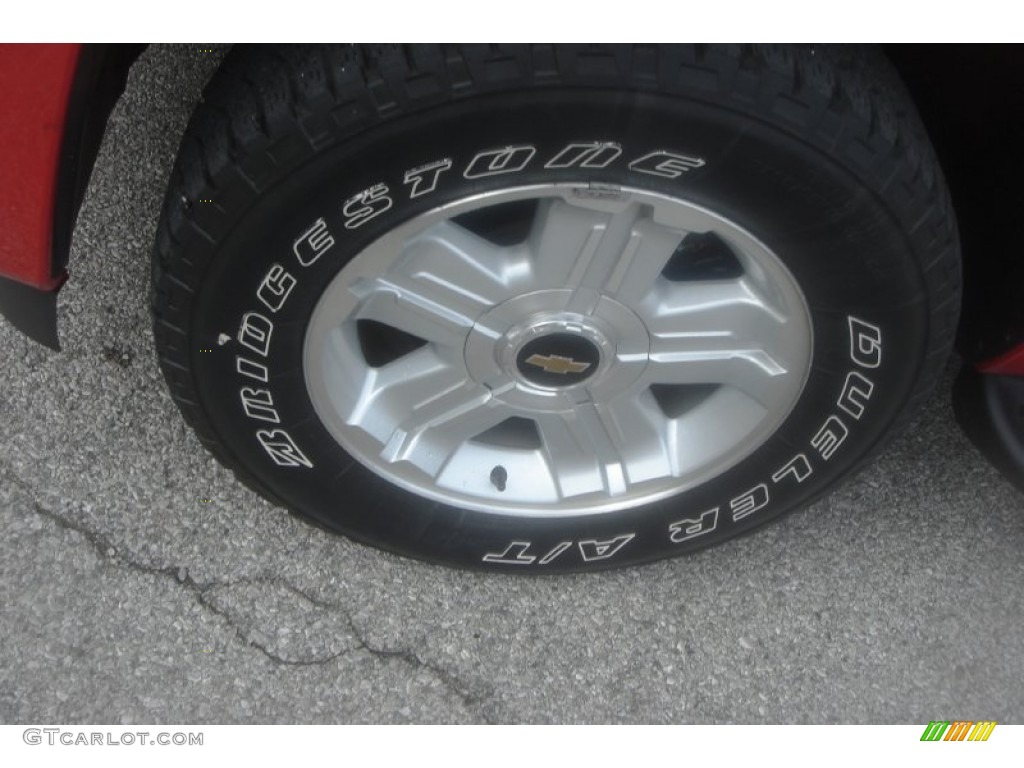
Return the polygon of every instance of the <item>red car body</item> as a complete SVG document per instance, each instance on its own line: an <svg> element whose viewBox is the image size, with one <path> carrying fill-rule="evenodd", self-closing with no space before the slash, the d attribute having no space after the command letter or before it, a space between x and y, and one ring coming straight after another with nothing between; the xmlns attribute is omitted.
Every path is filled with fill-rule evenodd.
<svg viewBox="0 0 1024 768"><path fill-rule="evenodd" d="M65 278L63 269L54 275L53 243L57 185L62 159L61 149L69 129L68 118L72 89L82 50L81 45L0 45L0 92L5 96L0 102L0 165L3 181L0 185L0 225L4 234L0 242L0 275L43 291L57 290Z"/></svg>

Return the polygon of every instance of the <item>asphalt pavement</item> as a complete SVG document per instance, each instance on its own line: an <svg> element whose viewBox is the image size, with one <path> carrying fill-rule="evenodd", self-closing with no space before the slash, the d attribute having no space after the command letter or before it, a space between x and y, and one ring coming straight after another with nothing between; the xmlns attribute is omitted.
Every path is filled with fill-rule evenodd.
<svg viewBox="0 0 1024 768"><path fill-rule="evenodd" d="M1024 722L1024 498L976 453L953 420L948 396L955 362L918 418L878 459L829 498L760 532L688 558L595 575L528 579L461 572L388 555L313 528L248 491L210 457L177 414L156 364L148 310L149 251L167 178L184 124L222 48L161 46L149 49L133 69L127 91L114 112L73 239L72 279L60 295L61 354L38 347L0 320L0 723L381 722L926 723L940 718Z"/></svg>

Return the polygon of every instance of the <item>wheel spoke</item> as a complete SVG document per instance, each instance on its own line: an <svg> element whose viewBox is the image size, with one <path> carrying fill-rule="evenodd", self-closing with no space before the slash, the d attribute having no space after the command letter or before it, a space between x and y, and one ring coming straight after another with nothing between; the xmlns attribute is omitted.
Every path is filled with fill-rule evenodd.
<svg viewBox="0 0 1024 768"><path fill-rule="evenodd" d="M669 228L649 219L640 219L633 228L630 240L610 275L604 291L629 306L639 302L653 289L658 277L664 269L668 261L686 235L686 231Z"/></svg>
<svg viewBox="0 0 1024 768"><path fill-rule="evenodd" d="M362 388L347 418L348 423L359 427L373 436L383 445L379 456L389 463L406 461L435 476L459 446L512 414L508 409L494 400L492 390L470 381L461 368L448 362L433 350L425 348L378 369L366 369Z"/></svg>
<svg viewBox="0 0 1024 768"><path fill-rule="evenodd" d="M591 442L591 438L586 429L575 416L564 418L559 414L549 414L536 418L546 457L548 470L562 499L607 490L609 484L605 471ZM614 484L624 486L624 479L620 470ZM613 467L619 465L613 459L611 463ZM602 457L605 461L610 457Z"/></svg>
<svg viewBox="0 0 1024 768"><path fill-rule="evenodd" d="M386 273L374 278L363 278L352 285L351 290L360 300L358 318L377 321L443 346L461 347L475 320L485 311L516 291L518 285L529 280L529 263L521 253L496 246L449 221L443 221L429 228L408 242L401 255Z"/></svg>
<svg viewBox="0 0 1024 768"><path fill-rule="evenodd" d="M409 461L431 476L437 476L460 446L507 418L511 413L507 407L495 401L491 391L467 380L456 389L447 392L413 410L392 432L380 455L387 462Z"/></svg>
<svg viewBox="0 0 1024 768"><path fill-rule="evenodd" d="M646 384L725 384L736 388L767 408L777 407L786 396L786 378L796 363L801 339L791 338L790 325L782 314L744 279L726 282L669 284L661 286L645 305L651 337L650 361L645 377Z"/></svg>
<svg viewBox="0 0 1024 768"><path fill-rule="evenodd" d="M450 221L442 221L428 228L407 243L401 256L390 270L391 274L402 274L421 282L434 284L480 307L490 307L515 294L529 279L529 262L523 250L499 246Z"/></svg>
<svg viewBox="0 0 1024 768"><path fill-rule="evenodd" d="M616 441L625 460L626 474L630 485L654 478L678 474L675 457L672 452L665 419L649 390L641 393L637 396L623 395L600 407L602 418L610 433L616 435Z"/></svg>
<svg viewBox="0 0 1024 768"><path fill-rule="evenodd" d="M482 307L436 283L425 282L401 275L359 280L350 289L361 300L357 313L358 319L373 320L445 347L461 347Z"/></svg>
<svg viewBox="0 0 1024 768"><path fill-rule="evenodd" d="M610 276L619 257L630 240L632 226L639 216L640 207L634 204L623 204L615 211L601 210L571 203L561 198L554 198L542 202L538 209L532 232L528 242L533 256L534 284L539 287L586 287L599 290Z"/></svg>
<svg viewBox="0 0 1024 768"><path fill-rule="evenodd" d="M664 434L658 426L665 421L658 414L652 398L648 397L649 403L636 398L624 397L615 402L600 406L587 402L577 404L572 411L541 416L537 421L549 469L563 498L599 490L613 497L626 493L630 485L668 474L672 471Z"/></svg>
<svg viewBox="0 0 1024 768"><path fill-rule="evenodd" d="M555 199L545 201L539 208L529 245L534 257L535 285L539 287L571 287L577 289L569 310L587 313L598 292L614 296L627 304L638 301L651 290L656 279L688 231L656 220L655 211L650 207L625 200L617 202Z"/></svg>
<svg viewBox="0 0 1024 768"><path fill-rule="evenodd" d="M429 347L424 347L398 360L377 369L367 367L357 399L345 419L346 423L360 427L383 443L388 441L395 428L409 412L421 408L442 394L457 390L463 386L466 380L465 373L457 366L450 363Z"/></svg>

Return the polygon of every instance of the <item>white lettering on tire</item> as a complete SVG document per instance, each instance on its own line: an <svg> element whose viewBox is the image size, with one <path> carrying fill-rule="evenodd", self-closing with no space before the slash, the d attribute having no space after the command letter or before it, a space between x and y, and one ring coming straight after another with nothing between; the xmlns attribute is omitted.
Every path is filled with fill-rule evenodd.
<svg viewBox="0 0 1024 768"><path fill-rule="evenodd" d="M392 207L393 201L389 194L389 187L385 184L377 184L349 198L343 205L342 212L345 219L344 226L348 229L355 229L364 225L371 220L384 213Z"/></svg>
<svg viewBox="0 0 1024 768"><path fill-rule="evenodd" d="M236 357L236 368L237 372L244 376L266 383L269 379L269 375L267 367L260 363L241 357Z"/></svg>
<svg viewBox="0 0 1024 768"><path fill-rule="evenodd" d="M851 340L851 359L858 365L865 368L876 368L880 365L882 349L881 342L881 331L879 327L850 316L848 318Z"/></svg>
<svg viewBox="0 0 1024 768"><path fill-rule="evenodd" d="M545 565L551 562L572 546L573 542L571 540L566 542L561 542L553 548L543 557L539 561L538 565Z"/></svg>
<svg viewBox="0 0 1024 768"><path fill-rule="evenodd" d="M801 483L813 474L813 470L805 454L801 453L795 456L775 472L771 475L773 482L778 483L786 477L792 475L795 479L797 483Z"/></svg>
<svg viewBox="0 0 1024 768"><path fill-rule="evenodd" d="M670 541L674 543L681 543L712 532L717 528L719 508L716 507L703 513L697 519L683 519L669 525Z"/></svg>
<svg viewBox="0 0 1024 768"><path fill-rule="evenodd" d="M530 553L532 542L516 540L511 542L500 552L488 552L482 558L483 562L513 565L547 565L572 548L574 541L564 541L557 544L538 560L538 556ZM605 540L592 539L575 542L583 562L607 560L615 556L635 537L635 533L628 533Z"/></svg>
<svg viewBox="0 0 1024 768"><path fill-rule="evenodd" d="M313 464L296 445L294 441L286 431L281 429L276 429L271 431L259 430L256 434L257 438L272 461L279 466L286 467L293 467L302 466L308 468L313 468Z"/></svg>
<svg viewBox="0 0 1024 768"><path fill-rule="evenodd" d="M531 542L512 541L505 550L499 553L491 553L485 554L482 558L484 562L523 565L527 565L531 564L536 560L536 556L525 554L531 546Z"/></svg>
<svg viewBox="0 0 1024 768"><path fill-rule="evenodd" d="M578 542L578 547L584 561L589 562L608 559L612 557L634 538L634 534L627 534L607 540L586 540Z"/></svg>
<svg viewBox="0 0 1024 768"><path fill-rule="evenodd" d="M683 174L697 168L703 167L706 163L703 159L683 155L665 150L659 150L648 154L631 162L628 168L643 173L673 179L677 178Z"/></svg>
<svg viewBox="0 0 1024 768"><path fill-rule="evenodd" d="M240 397L245 413L249 418L276 424L280 423L280 418L274 407L273 399L269 390L260 388L243 387L240 391Z"/></svg>
<svg viewBox="0 0 1024 768"><path fill-rule="evenodd" d="M475 154L461 172L465 179L478 179L521 172L532 163L537 153L536 147L530 143L486 149ZM621 159L624 153L622 145L614 141L572 141L557 151L542 166L551 170L607 168ZM343 206L344 226L349 229L355 229L391 208L394 203L388 184L382 181L346 199ZM629 163L629 168L640 173L673 179L706 164L704 159L668 150L659 150L642 155ZM409 201L436 192L442 176L454 167L452 158L443 158L405 170L401 179ZM295 242L294 250L302 266L310 266L335 242L322 218Z"/></svg>
<svg viewBox="0 0 1024 768"><path fill-rule="evenodd" d="M729 504L732 514L732 520L735 522L766 506L770 499L767 484L761 483L731 500Z"/></svg>
<svg viewBox="0 0 1024 768"><path fill-rule="evenodd" d="M257 297L267 308L272 313L278 312L284 304L298 281L280 265L275 263L269 270L257 290Z"/></svg>
<svg viewBox="0 0 1024 768"><path fill-rule="evenodd" d="M237 338L239 343L263 357L267 356L273 330L273 323L267 318L256 312L247 312L243 317Z"/></svg>
<svg viewBox="0 0 1024 768"><path fill-rule="evenodd" d="M837 406L856 420L860 419L866 408L867 402L871 397L875 385L862 374L856 371L851 371L847 375L843 388L837 402Z"/></svg>
<svg viewBox="0 0 1024 768"><path fill-rule="evenodd" d="M523 170L529 164L536 152L536 148L531 145L522 145L484 151L477 154L469 163L463 173L464 178L473 179L513 173Z"/></svg>
<svg viewBox="0 0 1024 768"><path fill-rule="evenodd" d="M605 168L617 159L623 152L620 144L613 142L590 142L588 143L570 143L551 159L546 162L544 167L551 169L562 169L575 167L592 169L597 168Z"/></svg>
<svg viewBox="0 0 1024 768"><path fill-rule="evenodd" d="M335 240L328 230L327 224L323 218L318 218L310 228L296 239L293 244L293 252L300 264L305 267L312 265L335 244Z"/></svg>
<svg viewBox="0 0 1024 768"><path fill-rule="evenodd" d="M404 184L411 185L409 199L413 199L432 192L436 189L441 174L451 169L452 161L446 158L423 166L406 171L404 175Z"/></svg>
<svg viewBox="0 0 1024 768"><path fill-rule="evenodd" d="M263 430L256 430L255 436L269 458L278 466L312 468L313 464L295 443L291 436L283 429ZM272 314L281 311L299 281L279 263L273 263L255 290L256 299ZM268 358L275 324L260 312L250 311L243 315L237 337L239 343L264 359ZM333 246L334 240L327 228L326 222L321 217L293 243L292 250L301 266L309 266ZM239 389L239 400L246 417L255 421L280 425L281 420L270 389L244 386ZM264 383L270 381L267 364L236 355L236 370L241 376Z"/></svg>
<svg viewBox="0 0 1024 768"><path fill-rule="evenodd" d="M823 460L828 461L849 435L849 430L843 422L835 415L831 415L811 440L811 446L817 449Z"/></svg>

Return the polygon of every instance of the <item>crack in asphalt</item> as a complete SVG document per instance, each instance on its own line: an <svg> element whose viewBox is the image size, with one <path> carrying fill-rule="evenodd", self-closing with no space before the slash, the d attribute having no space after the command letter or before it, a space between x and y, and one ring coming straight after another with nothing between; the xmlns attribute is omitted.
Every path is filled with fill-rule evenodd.
<svg viewBox="0 0 1024 768"><path fill-rule="evenodd" d="M487 724L498 724L483 710L484 698L473 694L465 684L446 670L422 659L412 651L406 649L394 650L373 647L354 624L349 616L348 618L352 632L359 644L358 648L378 658L385 659L397 659L415 668L422 668L428 670L444 684L449 690L457 696L468 711L478 716Z"/></svg>
<svg viewBox="0 0 1024 768"><path fill-rule="evenodd" d="M215 582L204 586L187 577L183 580L175 576L177 581L193 592L199 604L214 614L224 619L235 634L242 642L261 653L275 665L296 667L315 666L327 664L351 652L350 648L322 658L298 659L285 658L254 639L240 626L238 621L232 613L215 604L207 593L214 590L253 583L271 583L269 579L250 580L244 579L231 582ZM284 586L296 593L308 598L301 591L283 581L278 580L272 583Z"/></svg>
<svg viewBox="0 0 1024 768"><path fill-rule="evenodd" d="M233 633L247 646L254 649L276 666L291 667L304 667L326 665L344 656L361 651L376 659L401 662L415 669L424 669L438 679L447 690L458 699L470 714L488 724L496 722L482 709L486 698L476 694L456 676L439 666L423 659L409 649L390 649L373 645L344 606L319 599L280 577L263 576L247 577L229 581L198 582L181 566L156 567L131 557L108 536L50 509L38 501L32 487L0 462L13 482L29 495L36 514L62 529L78 533L102 559L147 575L167 578L188 591L201 607L224 620ZM236 616L216 603L213 598L215 591L246 585L278 586L321 610L337 612L347 624L356 646L322 658L296 659L285 658L256 640L241 626Z"/></svg>

